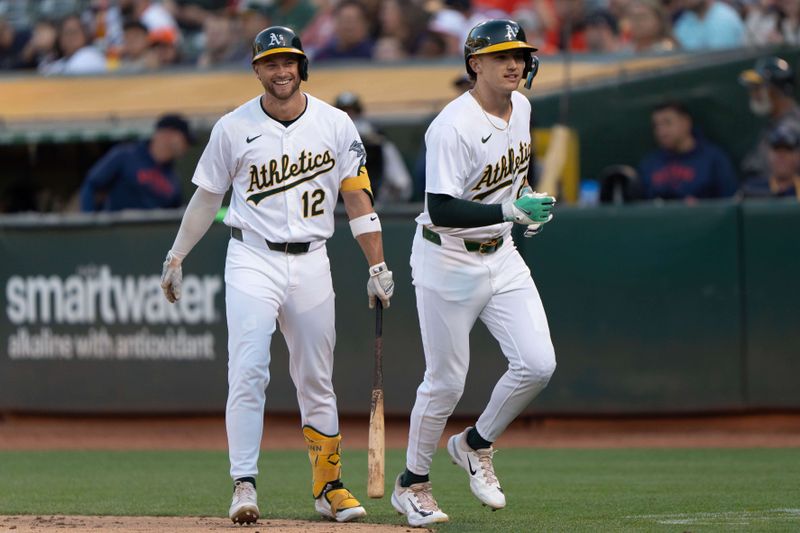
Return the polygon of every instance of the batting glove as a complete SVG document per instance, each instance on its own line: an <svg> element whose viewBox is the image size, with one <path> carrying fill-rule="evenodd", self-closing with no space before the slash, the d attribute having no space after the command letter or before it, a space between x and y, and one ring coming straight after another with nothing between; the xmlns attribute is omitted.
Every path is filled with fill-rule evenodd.
<svg viewBox="0 0 800 533"><path fill-rule="evenodd" d="M543 224L529 224L523 234L524 238L530 238L534 236L540 234L543 229Z"/></svg>
<svg viewBox="0 0 800 533"><path fill-rule="evenodd" d="M182 277L182 272L181 261L172 255L171 250L167 255L162 270L161 287L168 301L173 303L180 299L181 295Z"/></svg>
<svg viewBox="0 0 800 533"><path fill-rule="evenodd" d="M543 224L550 221L552 217L551 211L556 202L554 197L548 195L543 193L532 193L528 192L515 200L510 200L502 204L502 208L504 220L526 225L537 224Z"/></svg>
<svg viewBox="0 0 800 533"><path fill-rule="evenodd" d="M382 307L387 308L390 306L390 299L393 295L394 285L392 273L388 268L385 262L383 262L369 267L369 271L370 277L367 284L367 289L369 301L369 308L372 309L376 306L376 299L381 299Z"/></svg>

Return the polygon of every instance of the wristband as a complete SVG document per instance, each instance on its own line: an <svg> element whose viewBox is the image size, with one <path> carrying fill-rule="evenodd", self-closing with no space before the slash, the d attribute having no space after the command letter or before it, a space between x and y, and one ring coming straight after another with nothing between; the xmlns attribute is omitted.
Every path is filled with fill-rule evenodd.
<svg viewBox="0 0 800 533"><path fill-rule="evenodd" d="M365 233L378 232L382 232L380 221L377 214L373 212L356 218L349 221L350 226L354 237L358 236Z"/></svg>

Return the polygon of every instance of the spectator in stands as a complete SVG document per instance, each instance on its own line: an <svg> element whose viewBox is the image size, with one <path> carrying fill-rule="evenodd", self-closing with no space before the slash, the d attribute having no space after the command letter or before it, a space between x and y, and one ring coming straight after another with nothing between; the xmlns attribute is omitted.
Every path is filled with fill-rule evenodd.
<svg viewBox="0 0 800 533"><path fill-rule="evenodd" d="M749 5L744 19L745 27L745 44L749 46L761 46L776 45L782 43L783 39L780 28L781 22L784 15L775 0L759 0Z"/></svg>
<svg viewBox="0 0 800 533"><path fill-rule="evenodd" d="M420 6L409 0L384 0L380 5L380 34L374 55L375 59L384 60L402 59L416 54L421 44L428 20L428 15Z"/></svg>
<svg viewBox="0 0 800 533"><path fill-rule="evenodd" d="M764 46L785 44L795 46L800 45L800 0L762 0L758 3L749 7L745 20L746 32L746 44L756 46Z"/></svg>
<svg viewBox="0 0 800 533"><path fill-rule="evenodd" d="M326 45L334 37L335 21L334 10L339 0L314 0L317 5L317 10L314 17L309 23L306 28L302 33L301 38L306 54L310 57L316 57L317 52Z"/></svg>
<svg viewBox="0 0 800 533"><path fill-rule="evenodd" d="M119 145L114 147L90 169L80 191L80 202L82 211L115 211L125 209L175 208L180 205L182 200L180 182L174 167L175 161L183 156L194 139L186 120L180 115L169 114L161 117L156 124L154 133L149 141Z"/></svg>
<svg viewBox="0 0 800 533"><path fill-rule="evenodd" d="M240 39L241 47L246 54L242 57L242 64L250 68L252 55L251 50L251 46L259 32L272 24L269 14L271 5L264 2L255 2L251 0L244 3L239 11ZM305 41L303 43L305 47Z"/></svg>
<svg viewBox="0 0 800 533"><path fill-rule="evenodd" d="M123 38L118 67L121 72L140 72L147 69L147 58L151 43L147 27L140 22L135 20L125 23L123 30Z"/></svg>
<svg viewBox="0 0 800 533"><path fill-rule="evenodd" d="M20 67L22 51L31 37L31 32L23 30L18 30L7 20L0 18L0 70L8 70Z"/></svg>
<svg viewBox="0 0 800 533"><path fill-rule="evenodd" d="M632 0L628 5L627 18L630 23L630 31L628 48L635 53L654 53L674 51L677 47L676 43L671 34L671 24L668 15L659 0Z"/></svg>
<svg viewBox="0 0 800 533"><path fill-rule="evenodd" d="M62 55L58 60L40 65L40 72L46 75L75 75L104 73L107 69L105 56L96 47L92 46L87 30L77 15L70 15L63 19L59 27L58 46Z"/></svg>
<svg viewBox="0 0 800 533"><path fill-rule="evenodd" d="M182 60L181 52L178 46L178 36L172 29L164 29L150 32L149 36L150 46L148 50L145 63L148 70L155 70L180 64Z"/></svg>
<svg viewBox="0 0 800 533"><path fill-rule="evenodd" d="M498 11L493 11L477 13L473 8L471 0L444 0L442 7L433 14L428 26L429 31L437 34L439 38L444 40L446 44L446 55L456 57L463 57L464 42L471 28L481 21L490 18L499 18L506 15Z"/></svg>
<svg viewBox="0 0 800 533"><path fill-rule="evenodd" d="M742 171L746 179L762 177L768 172L768 138L769 132L782 126L788 126L800 132L800 109L794 97L795 81L795 73L787 61L778 57L770 56L757 60L753 69L743 71L739 77L739 82L748 89L750 110L756 115L768 119L768 124L761 132L757 145L750 150L742 161Z"/></svg>
<svg viewBox="0 0 800 533"><path fill-rule="evenodd" d="M124 38L124 22L120 11L110 0L91 0L89 5L81 14L81 20L88 26L90 33L90 39L97 48L106 55L110 68L114 67L119 60Z"/></svg>
<svg viewBox="0 0 800 533"><path fill-rule="evenodd" d="M316 6L309 0L275 0L270 13L270 17L274 24L285 26L292 28L298 33L302 33L310 23L314 17L316 12Z"/></svg>
<svg viewBox="0 0 800 533"><path fill-rule="evenodd" d="M553 21L548 29L545 39L546 44L556 50L564 50L568 48L574 52L583 52L587 51L585 27L586 17L585 4L583 0L555 0L552 4Z"/></svg>
<svg viewBox="0 0 800 533"><path fill-rule="evenodd" d="M430 59L446 57L448 54L448 42L447 38L444 34L427 29L422 35L420 45L417 52L417 57Z"/></svg>
<svg viewBox="0 0 800 533"><path fill-rule="evenodd" d="M364 111L360 99L355 93L345 92L337 96L335 106L348 114L355 125L365 147L367 159L366 167L370 178L371 186L376 202L383 203L405 202L411 197L413 185L411 178L400 153L395 144L388 140L382 132L364 116Z"/></svg>
<svg viewBox="0 0 800 533"><path fill-rule="evenodd" d="M320 50L314 58L319 61L346 59L368 59L372 57L374 42L370 36L369 31L370 27L366 7L358 0L343 0L334 8L334 37Z"/></svg>
<svg viewBox="0 0 800 533"><path fill-rule="evenodd" d="M221 11L208 14L204 22L205 46L197 61L197 66L201 68L211 68L219 66L236 64L241 65L245 57L252 57L250 50L244 47L244 43L238 38L238 32L237 21L226 13Z"/></svg>
<svg viewBox="0 0 800 533"><path fill-rule="evenodd" d="M166 29L170 29L177 32L178 28L176 21L170 12L159 2L155 2L151 0L117 0L123 21L134 20L139 21L147 27L150 32Z"/></svg>
<svg viewBox="0 0 800 533"><path fill-rule="evenodd" d="M617 20L609 11L600 9L593 12L586 18L586 35L587 51L595 53L614 53L620 50L621 46L619 28Z"/></svg>
<svg viewBox="0 0 800 533"><path fill-rule="evenodd" d="M46 19L39 19L35 24L30 38L21 52L19 58L18 67L26 69L37 69L39 65L51 63L56 59L58 54L57 50L58 30L56 25L53 21Z"/></svg>
<svg viewBox="0 0 800 533"><path fill-rule="evenodd" d="M781 126L771 131L767 137L768 149L768 172L763 176L750 179L745 182L742 190L744 197L795 197L800 201L800 133L789 126Z"/></svg>
<svg viewBox="0 0 800 533"><path fill-rule="evenodd" d="M720 148L694 133L692 117L683 104L676 102L667 102L654 108L651 116L654 136L659 149L643 157L639 169L643 197L647 199L684 199L689 200L728 197L733 195L737 188L734 168L729 158Z"/></svg>
<svg viewBox="0 0 800 533"><path fill-rule="evenodd" d="M226 9L231 6L231 0L169 0L165 5L170 12L178 27L182 35L192 35L202 33L203 23L206 17L211 13ZM243 8L248 4L258 3L271 4L270 0L250 0L241 2Z"/></svg>
<svg viewBox="0 0 800 533"><path fill-rule="evenodd" d="M681 48L690 51L708 49L717 49L739 47L744 45L744 25L737 11L728 4L721 0L685 0L686 9L677 20L674 27L674 34Z"/></svg>

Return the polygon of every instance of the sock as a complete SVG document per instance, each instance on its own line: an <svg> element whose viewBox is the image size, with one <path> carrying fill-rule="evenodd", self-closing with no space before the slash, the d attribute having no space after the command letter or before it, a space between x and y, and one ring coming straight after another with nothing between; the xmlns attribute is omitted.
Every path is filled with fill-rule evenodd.
<svg viewBox="0 0 800 533"><path fill-rule="evenodd" d="M467 444L474 450L484 449L491 447L492 443L484 439L477 431L475 427L472 427L468 432L466 438Z"/></svg>
<svg viewBox="0 0 800 533"><path fill-rule="evenodd" d="M429 481L429 474L420 475L413 473L407 469L406 469L400 478L400 485L403 487L408 487L413 484L421 483Z"/></svg>
<svg viewBox="0 0 800 533"><path fill-rule="evenodd" d="M256 488L256 481L254 477L243 477L235 479L235 483L236 481L245 482L249 482L254 486L252 487Z"/></svg>

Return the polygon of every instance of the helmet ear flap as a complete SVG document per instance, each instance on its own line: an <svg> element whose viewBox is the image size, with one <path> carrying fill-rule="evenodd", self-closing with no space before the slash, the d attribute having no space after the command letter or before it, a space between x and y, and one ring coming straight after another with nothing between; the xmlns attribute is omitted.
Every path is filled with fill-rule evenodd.
<svg viewBox="0 0 800 533"><path fill-rule="evenodd" d="M300 77L302 81L308 81L308 68L309 62L307 56L302 56L300 60L299 68L300 72Z"/></svg>

